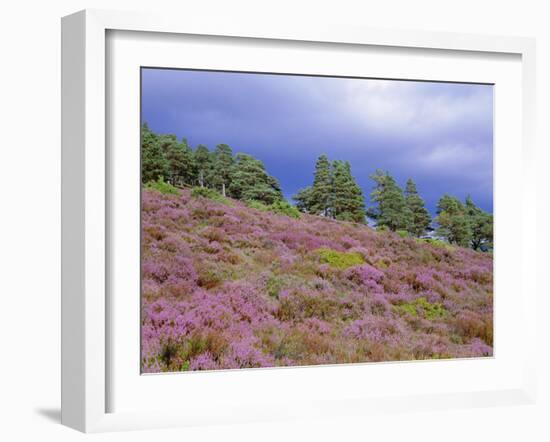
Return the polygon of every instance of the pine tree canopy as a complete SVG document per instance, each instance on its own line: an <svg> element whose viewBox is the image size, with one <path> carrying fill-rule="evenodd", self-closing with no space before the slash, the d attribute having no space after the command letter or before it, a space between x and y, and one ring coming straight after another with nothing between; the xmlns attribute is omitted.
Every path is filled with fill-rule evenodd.
<svg viewBox="0 0 550 442"><path fill-rule="evenodd" d="M161 136L158 139L165 156L169 164L169 181L173 184L181 184L192 181L194 177L194 162L192 149L187 144L185 138L180 145L175 136Z"/></svg>
<svg viewBox="0 0 550 442"><path fill-rule="evenodd" d="M161 178L169 177L170 169L168 161L165 156L158 141L158 137L150 130L147 124L143 124L141 129L142 169L141 167L142 181L145 183L151 181L155 181Z"/></svg>
<svg viewBox="0 0 550 442"><path fill-rule="evenodd" d="M352 175L350 163L337 160L332 165L333 174L332 207L332 214L335 219L349 221L364 223L366 214L363 194Z"/></svg>
<svg viewBox="0 0 550 442"><path fill-rule="evenodd" d="M210 186L209 180L212 174L212 170L211 153L205 145L199 144L194 152L193 157L193 161L195 170L196 180L197 184L201 187Z"/></svg>
<svg viewBox="0 0 550 442"><path fill-rule="evenodd" d="M222 192L223 196L226 196L226 189L230 186L234 160L232 150L227 144L218 144L214 152L214 157L212 173L212 185Z"/></svg>
<svg viewBox="0 0 550 442"><path fill-rule="evenodd" d="M312 189L312 197L310 211L314 214L321 214L328 217L331 203L331 191L332 187L331 166L329 161L326 155L321 155L318 159L316 164L313 184Z"/></svg>
<svg viewBox="0 0 550 442"><path fill-rule="evenodd" d="M422 237L430 229L431 217L427 209L426 209L424 200L419 196L416 185L412 179L408 179L405 190L405 197L407 206L410 212L410 219L406 230L412 235L418 237Z"/></svg>
<svg viewBox="0 0 550 442"><path fill-rule="evenodd" d="M351 173L351 163L338 160L331 163L325 155L321 155L318 159L316 164L313 185L300 190L293 198L297 203L297 208L303 212L330 217L334 219L365 223L365 208L364 199L361 188L357 184Z"/></svg>
<svg viewBox="0 0 550 442"><path fill-rule="evenodd" d="M310 209L312 205L312 200L313 188L310 186L302 189L298 191L298 192L293 198L296 202L296 206L299 211L306 213L310 213Z"/></svg>
<svg viewBox="0 0 550 442"><path fill-rule="evenodd" d="M397 184L394 178L387 172L377 170L371 177L375 182L375 187L371 194L371 200L377 205L368 210L368 216L376 221L377 227L386 227L393 231L400 230L406 230L411 225L412 219L412 213L408 206L402 190Z"/></svg>
<svg viewBox="0 0 550 442"><path fill-rule="evenodd" d="M493 215L485 212L475 205L470 196L467 196L465 203L465 207L466 213L470 221L471 235L470 246L475 250L491 250L493 246Z"/></svg>
<svg viewBox="0 0 550 442"><path fill-rule="evenodd" d="M459 199L455 197L446 194L439 200L437 208L437 216L435 220L439 227L435 232L440 236L446 239L449 243L459 245L465 247L469 245L472 235L470 218L467 214L465 207Z"/></svg>
<svg viewBox="0 0 550 442"><path fill-rule="evenodd" d="M236 160L231 175L231 182L228 188L228 195L234 198L244 200L252 200L259 201L268 205L283 199L282 193L278 181L273 177L269 176L265 169L264 164L259 160L247 154L240 153L236 155Z"/></svg>

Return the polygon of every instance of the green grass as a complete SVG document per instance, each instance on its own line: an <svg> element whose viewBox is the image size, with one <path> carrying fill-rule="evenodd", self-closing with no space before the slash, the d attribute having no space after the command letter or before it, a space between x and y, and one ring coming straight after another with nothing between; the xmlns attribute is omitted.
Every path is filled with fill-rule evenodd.
<svg viewBox="0 0 550 442"><path fill-rule="evenodd" d="M161 177L156 181L150 181L145 184L145 188L155 190L163 194L179 195L179 190L175 187L169 183L164 181L163 177Z"/></svg>
<svg viewBox="0 0 550 442"><path fill-rule="evenodd" d="M451 251L455 249L456 248L447 242L442 240L430 238L415 238L415 242L422 244L429 244L436 247L442 248L446 250Z"/></svg>
<svg viewBox="0 0 550 442"><path fill-rule="evenodd" d="M249 200L245 202L248 207L254 209L266 212L269 210L269 206L266 205L256 200Z"/></svg>
<svg viewBox="0 0 550 442"><path fill-rule="evenodd" d="M204 187L194 187L191 192L191 196L195 198L204 198L224 204L228 205L232 205L229 199L223 196L223 195L212 189Z"/></svg>

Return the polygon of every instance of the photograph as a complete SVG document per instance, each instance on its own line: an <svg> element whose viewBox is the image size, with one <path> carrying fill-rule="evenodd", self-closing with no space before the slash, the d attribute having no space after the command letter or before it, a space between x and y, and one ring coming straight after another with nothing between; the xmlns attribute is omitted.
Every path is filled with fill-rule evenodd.
<svg viewBox="0 0 550 442"><path fill-rule="evenodd" d="M181 372L493 357L493 166L494 84L398 79L141 67L141 111L140 138L141 160L141 288L140 293L141 373Z"/></svg>

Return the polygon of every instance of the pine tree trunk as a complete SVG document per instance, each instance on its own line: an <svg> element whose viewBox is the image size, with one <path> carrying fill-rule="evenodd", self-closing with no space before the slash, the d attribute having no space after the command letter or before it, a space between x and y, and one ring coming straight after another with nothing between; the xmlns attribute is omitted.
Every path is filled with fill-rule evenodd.
<svg viewBox="0 0 550 442"><path fill-rule="evenodd" d="M203 172L201 169L200 173L199 178L200 187L202 188L204 187L204 183Z"/></svg>
<svg viewBox="0 0 550 442"><path fill-rule="evenodd" d="M226 194L225 183L222 183L222 194L225 198L226 196Z"/></svg>

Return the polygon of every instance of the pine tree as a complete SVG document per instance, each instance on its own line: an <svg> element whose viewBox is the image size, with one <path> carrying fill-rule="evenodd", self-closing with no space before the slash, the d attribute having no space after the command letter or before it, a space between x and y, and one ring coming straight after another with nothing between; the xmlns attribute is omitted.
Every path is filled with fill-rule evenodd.
<svg viewBox="0 0 550 442"><path fill-rule="evenodd" d="M406 230L411 223L412 213L407 204L402 190L397 184L394 178L387 172L377 170L371 177L376 183L375 187L371 194L371 200L378 205L371 208L367 211L368 216L376 221L377 227L386 227L393 231L400 230Z"/></svg>
<svg viewBox="0 0 550 442"><path fill-rule="evenodd" d="M351 173L351 168L350 163L337 160L332 163L332 187L330 212L333 218L340 220L350 221L364 223L366 214L365 211L364 198L361 189L357 184Z"/></svg>
<svg viewBox="0 0 550 442"><path fill-rule="evenodd" d="M220 188L223 196L226 197L226 190L231 182L231 176L233 168L234 160L231 148L226 144L218 144L214 152L214 158L211 178L213 186Z"/></svg>
<svg viewBox="0 0 550 442"><path fill-rule="evenodd" d="M321 155L316 162L313 186L312 187L310 211L314 214L321 214L328 217L331 205L331 194L332 186L331 165L326 155Z"/></svg>
<svg viewBox="0 0 550 442"><path fill-rule="evenodd" d="M292 197L296 202L296 208L300 211L306 213L311 213L312 197L312 186L307 187L299 190L297 194Z"/></svg>
<svg viewBox="0 0 550 442"><path fill-rule="evenodd" d="M424 200L419 196L416 185L412 179L408 179L406 184L405 193L406 204L411 213L410 222L406 230L412 235L419 237L423 236L429 228L431 223L431 216L425 206Z"/></svg>
<svg viewBox="0 0 550 442"><path fill-rule="evenodd" d="M162 150L157 136L151 131L146 123L143 123L141 130L141 172L142 182L146 183L150 181L156 181L161 178L168 177L170 173L169 164Z"/></svg>
<svg viewBox="0 0 550 442"><path fill-rule="evenodd" d="M212 165L210 152L205 145L199 144L193 154L195 170L196 172L197 182L201 188L209 185L208 180L211 174Z"/></svg>
<svg viewBox="0 0 550 442"><path fill-rule="evenodd" d="M191 147L188 143L186 138L183 138L180 145L184 155L184 162L180 171L182 178L187 185L192 185L196 182L197 178L196 167L194 159L194 153Z"/></svg>
<svg viewBox="0 0 550 442"><path fill-rule="evenodd" d="M162 134L157 136L157 141L168 163L168 175L165 177L167 181L173 184L177 177L178 172L177 168L179 161L183 155L178 145L179 144L176 136L172 134Z"/></svg>
<svg viewBox="0 0 550 442"><path fill-rule="evenodd" d="M240 153L236 155L236 161L233 167L230 184L228 187L228 193L231 197L242 200L256 200L268 205L272 204L277 201L281 201L283 197L277 180L268 174L263 163L250 155Z"/></svg>
<svg viewBox="0 0 550 442"><path fill-rule="evenodd" d="M471 237L470 244L472 249L477 250L488 250L493 248L493 215L485 212L475 205L470 196L467 196L465 203L465 207L466 213L469 219L471 230Z"/></svg>
<svg viewBox="0 0 550 442"><path fill-rule="evenodd" d="M346 175L349 181L349 186L348 211L351 215L351 220L356 222L365 223L366 221L366 216L365 199L362 190L358 184L353 176L351 170L351 164L347 161L344 163L345 167Z"/></svg>
<svg viewBox="0 0 550 442"><path fill-rule="evenodd" d="M276 194L280 196L280 200L284 199L282 191L282 189L279 182L274 176L268 175L267 176L267 182L268 186L272 188Z"/></svg>
<svg viewBox="0 0 550 442"><path fill-rule="evenodd" d="M435 220L439 227L436 232L440 236L446 239L449 243L459 245L464 247L468 247L472 238L472 234L471 221L464 206L459 199L446 194L439 200L437 208L437 216Z"/></svg>
<svg viewBox="0 0 550 442"><path fill-rule="evenodd" d="M169 181L173 184L192 184L193 178L193 171L194 167L193 154L191 149L188 145L186 139L183 139L181 144L177 142L176 136L167 135L159 137L160 143L166 158L169 164Z"/></svg>

